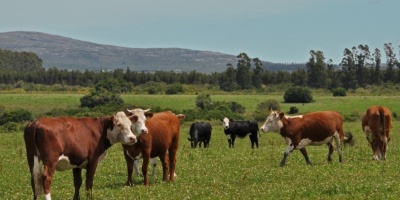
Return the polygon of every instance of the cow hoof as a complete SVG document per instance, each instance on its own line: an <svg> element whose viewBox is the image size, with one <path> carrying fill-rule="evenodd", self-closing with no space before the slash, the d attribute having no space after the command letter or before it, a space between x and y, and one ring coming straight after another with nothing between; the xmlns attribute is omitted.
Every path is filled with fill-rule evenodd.
<svg viewBox="0 0 400 200"><path fill-rule="evenodd" d="M129 181L128 182L127 181L125 185L128 186L133 186L133 183Z"/></svg>

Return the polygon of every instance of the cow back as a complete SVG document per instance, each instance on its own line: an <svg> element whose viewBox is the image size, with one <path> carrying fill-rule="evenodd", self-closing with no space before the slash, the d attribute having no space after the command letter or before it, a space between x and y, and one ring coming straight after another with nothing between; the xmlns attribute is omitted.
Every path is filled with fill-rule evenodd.
<svg viewBox="0 0 400 200"><path fill-rule="evenodd" d="M284 136L298 134L300 134L301 138L309 138L315 141L322 141L327 137L333 134L337 131L342 138L343 134L342 117L339 113L333 111L319 111L321 112L316 112L305 114L300 116L288 117L284 117L281 119L283 126L280 131L281 135Z"/></svg>
<svg viewBox="0 0 400 200"><path fill-rule="evenodd" d="M250 133L253 134L257 134L259 127L258 129L258 125L257 121L253 120L244 120L240 121L230 121L229 124L229 129L225 129L225 134L234 134L240 137L244 137L248 134Z"/></svg>

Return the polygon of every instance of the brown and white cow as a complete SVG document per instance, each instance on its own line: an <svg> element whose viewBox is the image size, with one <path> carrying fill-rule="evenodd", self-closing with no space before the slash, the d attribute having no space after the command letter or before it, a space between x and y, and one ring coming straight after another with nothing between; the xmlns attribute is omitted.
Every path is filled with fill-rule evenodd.
<svg viewBox="0 0 400 200"><path fill-rule="evenodd" d="M379 106L374 106L367 109L366 113L362 116L362 129L366 136L366 138L371 145L373 152L372 159L377 160L386 160L386 151L388 143L390 140L390 130L392 127L391 111L387 107Z"/></svg>
<svg viewBox="0 0 400 200"><path fill-rule="evenodd" d="M339 162L342 162L342 151L341 144L343 137L342 117L339 113L332 111L324 111L289 117L283 113L279 113L276 111L272 111L261 128L263 132L275 131L279 132L282 137L284 137L285 141L288 145L284 153L283 159L280 164L282 166L286 165L286 160L290 152L294 150L300 150L304 157L307 164L311 164L307 153L306 146L309 145L316 145L327 144L329 148L328 158L328 162L332 162L332 156L334 149L332 142L335 141L339 157Z"/></svg>
<svg viewBox="0 0 400 200"><path fill-rule="evenodd" d="M132 133L131 128L132 120L143 125L141 132L147 132L144 122L137 118L133 117L129 119L124 112L119 112L113 116L97 118L81 118L69 117L39 118L27 125L24 131L24 137L26 148L27 158L31 175L31 183L35 200L39 194L45 194L45 199L51 199L50 188L53 176L56 170L60 171L72 169L73 173L75 190L74 199L80 199L79 190L82 183L81 170L86 168L86 185L87 197L92 198L92 188L94 175L98 164L104 157L108 148L113 144L118 142L127 145L132 145L137 142L137 137ZM40 163L44 166L42 170Z"/></svg>
<svg viewBox="0 0 400 200"><path fill-rule="evenodd" d="M128 178L126 184L128 185L132 185L132 174L135 160L143 158L142 171L144 179L144 185L149 186L148 173L148 167L150 159L151 158L159 157L163 168L163 181L169 180L173 182L175 175L176 154L179 146L180 124L180 120L184 118L184 115L176 115L169 111L164 112L156 113L155 114L149 113L144 114L149 118L145 123L148 130L148 134L145 134L138 137L138 142L133 145L123 145L124 154L127 165ZM127 110L133 114L137 111ZM132 129L135 129L134 125L132 125Z"/></svg>

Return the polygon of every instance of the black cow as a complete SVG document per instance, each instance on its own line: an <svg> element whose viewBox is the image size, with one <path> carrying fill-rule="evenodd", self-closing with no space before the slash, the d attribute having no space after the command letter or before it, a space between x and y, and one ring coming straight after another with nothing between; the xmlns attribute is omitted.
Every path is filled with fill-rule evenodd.
<svg viewBox="0 0 400 200"><path fill-rule="evenodd" d="M211 125L207 122L194 122L191 126L189 132L190 136L191 137L187 139L191 142L191 147L195 149L198 143L200 148L201 147L201 143L204 142L204 148L207 148L209 145L210 140L212 131L212 129Z"/></svg>
<svg viewBox="0 0 400 200"><path fill-rule="evenodd" d="M244 138L245 136L249 134L249 136L251 143L253 149L254 147L254 143L258 149L258 132L259 134L258 122L254 120L239 121L235 121L227 118L225 118L222 120L224 127L224 131L228 141L229 147L229 148L234 147L234 144L236 136L240 138Z"/></svg>

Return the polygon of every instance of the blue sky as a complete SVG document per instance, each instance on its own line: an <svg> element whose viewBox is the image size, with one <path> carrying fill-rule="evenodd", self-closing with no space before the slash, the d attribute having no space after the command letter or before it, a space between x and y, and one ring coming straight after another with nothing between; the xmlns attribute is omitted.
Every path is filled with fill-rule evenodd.
<svg viewBox="0 0 400 200"><path fill-rule="evenodd" d="M3 0L0 9L0 32L19 31L34 31L64 36L75 39L97 43L137 48L184 48L196 50L205 50L236 55L244 52L251 58L257 57L265 61L289 63L294 62L308 62L310 50L323 50L326 59L332 59L334 63L339 63L343 57L342 53L345 48L351 48L360 44L369 45L371 53L376 48L380 49L384 56L383 43L392 43L396 53L399 58L400 32L400 0L240 0L150 0L146 1L128 0L116 0L112 1L100 0L70 0L66 1L44 0Z"/></svg>

